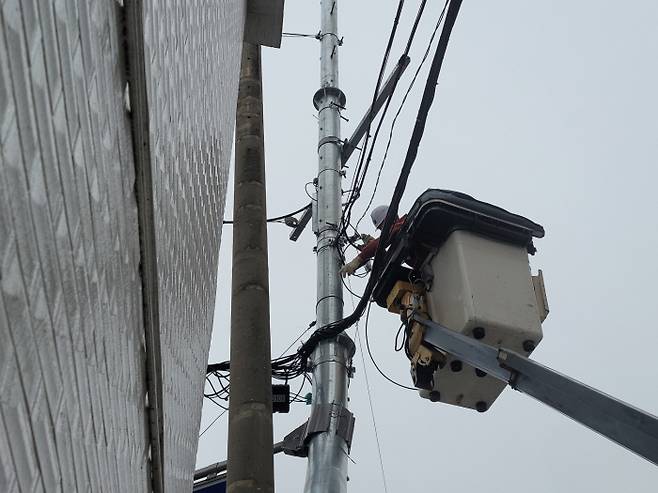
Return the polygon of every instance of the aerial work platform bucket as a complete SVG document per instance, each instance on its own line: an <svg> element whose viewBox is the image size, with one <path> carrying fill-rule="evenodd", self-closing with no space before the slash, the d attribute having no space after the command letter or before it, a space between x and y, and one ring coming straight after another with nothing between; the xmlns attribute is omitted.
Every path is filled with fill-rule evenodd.
<svg viewBox="0 0 658 493"><path fill-rule="evenodd" d="M379 305L401 314L404 321L414 311L423 311L434 321L456 332L472 337L495 347L505 347L526 355L532 352L542 338L541 324L548 312L541 270L537 276L531 276L528 255L536 252L532 239L544 237L544 230L541 226L527 219L458 192L439 190L428 190L419 197L407 216L405 224L393 241L388 251L384 270L374 291L374 298ZM407 354L412 362L412 376L423 397L436 401L486 411L504 388L505 384L450 355L432 354L419 346L422 335L414 333L413 324L407 324ZM404 267L405 262L414 268Z"/></svg>

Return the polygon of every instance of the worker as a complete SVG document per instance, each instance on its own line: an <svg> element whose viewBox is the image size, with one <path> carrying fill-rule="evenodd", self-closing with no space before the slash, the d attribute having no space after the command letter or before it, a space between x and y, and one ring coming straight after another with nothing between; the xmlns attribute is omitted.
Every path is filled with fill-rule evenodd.
<svg viewBox="0 0 658 493"><path fill-rule="evenodd" d="M351 275L359 268L375 256L379 243L379 238L374 239L370 237L370 239L363 247L358 255L351 261L346 264L340 269L339 273L344 277ZM371 218L376 229L381 230L388 212L388 206L380 205L372 210L371 214ZM388 240L389 245L394 237L402 227L406 219L406 214L400 218L396 216L396 218L391 228Z"/></svg>

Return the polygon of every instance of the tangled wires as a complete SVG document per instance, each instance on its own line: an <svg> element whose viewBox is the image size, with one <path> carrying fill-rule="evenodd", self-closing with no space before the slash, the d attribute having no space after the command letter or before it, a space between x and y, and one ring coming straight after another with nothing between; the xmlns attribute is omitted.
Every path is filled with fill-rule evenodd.
<svg viewBox="0 0 658 493"><path fill-rule="evenodd" d="M303 377L299 390L291 398L291 402L306 402L298 396L300 396L306 382L311 382L307 375L305 366L297 353L289 355L285 355L300 339L316 325L316 321L312 321L308 326L281 354L281 356L271 361L271 373L273 379L287 383L301 376ZM206 372L206 380L211 392L204 393L204 397L223 409L227 409L226 403L228 403L230 391L230 364L228 360L220 363L208 364Z"/></svg>
<svg viewBox="0 0 658 493"><path fill-rule="evenodd" d="M206 375L206 380L211 391L206 393L204 391L204 397L208 399L222 409L228 409L227 405L230 393L230 364L228 361L208 365ZM299 397L308 378L302 365L301 366L297 353L272 360L272 378L287 383L299 377L303 377L302 383L296 394L291 399L292 402L301 402L305 400Z"/></svg>

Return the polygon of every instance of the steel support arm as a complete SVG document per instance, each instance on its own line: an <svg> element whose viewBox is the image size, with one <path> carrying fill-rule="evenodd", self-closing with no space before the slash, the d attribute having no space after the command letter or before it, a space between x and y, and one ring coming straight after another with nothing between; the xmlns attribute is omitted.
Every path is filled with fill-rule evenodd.
<svg viewBox="0 0 658 493"><path fill-rule="evenodd" d="M398 81L409 64L410 58L405 55L399 61L379 92L375 100L356 128L349 140L344 144L341 156L341 161L343 165L347 162L363 137L381 108L392 95Z"/></svg>
<svg viewBox="0 0 658 493"><path fill-rule="evenodd" d="M498 379L508 383L512 388L529 395L653 463L658 466L658 418L514 352L503 348L495 348L471 338L455 332L434 322L415 315L414 319L426 327L424 340L427 345L443 350Z"/></svg>

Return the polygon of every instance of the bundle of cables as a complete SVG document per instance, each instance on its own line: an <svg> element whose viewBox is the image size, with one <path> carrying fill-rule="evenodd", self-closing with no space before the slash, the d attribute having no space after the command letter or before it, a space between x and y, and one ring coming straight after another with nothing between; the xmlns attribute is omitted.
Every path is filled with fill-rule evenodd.
<svg viewBox="0 0 658 493"><path fill-rule="evenodd" d="M204 397L209 399L221 408L226 409L227 405L220 402L221 401L228 403L230 391L230 364L227 360L221 363L209 364L206 373L206 380L212 392L204 393ZM304 385L309 379L296 354L284 356L272 360L272 378L287 383L299 377L303 377L301 387L291 399L292 402L303 402L304 400L299 397L303 389Z"/></svg>

